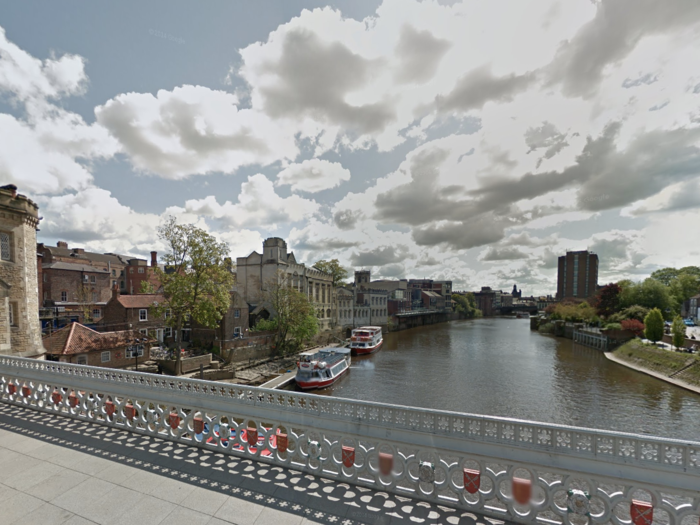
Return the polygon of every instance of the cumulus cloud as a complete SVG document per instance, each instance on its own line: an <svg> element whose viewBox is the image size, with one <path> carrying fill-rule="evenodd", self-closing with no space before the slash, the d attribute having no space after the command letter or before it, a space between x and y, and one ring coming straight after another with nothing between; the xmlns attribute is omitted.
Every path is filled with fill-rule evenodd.
<svg viewBox="0 0 700 525"><path fill-rule="evenodd" d="M275 193L273 183L261 173L249 177L242 185L237 202L226 201L221 205L215 196L209 196L203 199L194 199L186 201L184 207L170 207L166 212L173 215L184 214L207 217L219 220L224 227L249 227L266 228L272 230L277 229L280 225L309 218L318 211L319 206L315 201L302 198L296 195L284 198Z"/></svg>
<svg viewBox="0 0 700 525"><path fill-rule="evenodd" d="M291 164L282 171L278 173L275 185L290 185L292 190L296 192L300 191L313 193L336 187L345 181L350 180L350 171L342 167L340 163L317 159L309 159L297 164Z"/></svg>
<svg viewBox="0 0 700 525"><path fill-rule="evenodd" d="M515 247L504 246L500 247L494 247L489 248L482 253L479 260L486 261L520 260L529 258L525 252Z"/></svg>
<svg viewBox="0 0 700 525"><path fill-rule="evenodd" d="M237 95L201 86L186 85L169 91L160 89L156 95L133 93L121 94L95 109L97 121L117 139L136 168L170 179L182 179L192 175L216 172L232 173L242 166L253 164L265 165L280 160L295 158L299 152L291 129L274 124L267 115L248 109L239 109Z"/></svg>
<svg viewBox="0 0 700 525"><path fill-rule="evenodd" d="M398 62L394 77L398 83L422 83L431 79L436 72L442 58L452 45L448 40L437 38L428 30L419 31L410 25L404 25L401 29L399 40L395 51Z"/></svg>
<svg viewBox="0 0 700 525"><path fill-rule="evenodd" d="M364 267L383 266L392 263L400 262L408 253L408 248L403 245L397 245L393 246L381 246L369 251L360 252L356 252L351 255L350 259L353 265L359 267Z"/></svg>

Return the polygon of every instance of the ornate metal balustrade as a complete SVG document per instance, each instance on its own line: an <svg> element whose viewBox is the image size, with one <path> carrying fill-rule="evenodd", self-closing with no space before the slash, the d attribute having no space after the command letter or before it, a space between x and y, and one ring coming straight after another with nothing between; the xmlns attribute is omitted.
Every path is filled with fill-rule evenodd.
<svg viewBox="0 0 700 525"><path fill-rule="evenodd" d="M700 519L700 443L508 419L356 401L197 380L0 356L0 401L235 455L289 467L321 476L475 512L509 521L576 524L597 523L697 525Z"/></svg>

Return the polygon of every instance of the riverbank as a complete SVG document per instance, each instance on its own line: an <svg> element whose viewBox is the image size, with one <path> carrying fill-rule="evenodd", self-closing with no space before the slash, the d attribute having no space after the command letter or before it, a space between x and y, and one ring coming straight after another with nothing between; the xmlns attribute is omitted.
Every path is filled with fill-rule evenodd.
<svg viewBox="0 0 700 525"><path fill-rule="evenodd" d="M691 354L673 352L661 349L649 344L645 344L638 340L632 340L613 351L604 353L605 357L610 360L624 366L691 391L700 394L700 358Z"/></svg>

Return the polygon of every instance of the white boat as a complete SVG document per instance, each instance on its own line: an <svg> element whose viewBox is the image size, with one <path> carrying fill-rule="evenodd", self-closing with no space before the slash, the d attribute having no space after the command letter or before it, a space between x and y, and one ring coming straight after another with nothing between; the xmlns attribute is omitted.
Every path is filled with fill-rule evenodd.
<svg viewBox="0 0 700 525"><path fill-rule="evenodd" d="M366 326L358 328L352 330L350 346L353 355L364 355L373 353L379 350L383 344L382 327L372 326Z"/></svg>
<svg viewBox="0 0 700 525"><path fill-rule="evenodd" d="M324 388L330 386L340 379L349 369L351 362L350 350L346 348L330 347L315 351L309 351L299 354L299 361L297 364L297 373L295 379L301 389L306 390Z"/></svg>

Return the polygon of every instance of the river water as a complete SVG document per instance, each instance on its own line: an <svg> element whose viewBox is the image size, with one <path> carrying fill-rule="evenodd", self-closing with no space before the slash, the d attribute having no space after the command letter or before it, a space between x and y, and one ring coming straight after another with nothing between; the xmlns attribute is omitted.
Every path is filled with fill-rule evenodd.
<svg viewBox="0 0 700 525"><path fill-rule="evenodd" d="M353 358L351 370L335 386L317 393L345 398L497 416L694 440L700 440L700 396L609 361L600 351L574 344L571 340L542 335L529 329L529 319L489 318L474 320L457 321L386 334L384 348L370 356Z"/></svg>

